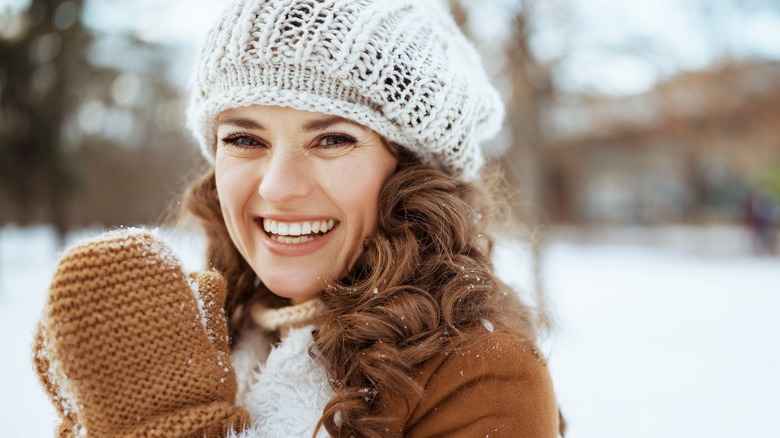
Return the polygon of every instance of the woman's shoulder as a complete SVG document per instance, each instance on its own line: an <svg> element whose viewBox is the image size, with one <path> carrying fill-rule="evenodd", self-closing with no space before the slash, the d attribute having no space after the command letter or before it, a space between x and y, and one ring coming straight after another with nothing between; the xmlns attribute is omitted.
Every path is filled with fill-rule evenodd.
<svg viewBox="0 0 780 438"><path fill-rule="evenodd" d="M554 399L550 375L546 359L541 353L533 340L500 327L494 328L490 325L467 331L453 343L451 349L437 356L421 370L421 381L426 389L427 398L432 398L435 394L445 392L449 389L458 389L470 385L475 385L486 389L488 380L502 381L513 389L525 390L514 395L519 398L541 393Z"/></svg>
<svg viewBox="0 0 780 438"><path fill-rule="evenodd" d="M541 354L534 341L520 334L514 333L502 327L494 327L489 321L484 321L482 325L465 331L453 342L451 349L438 358L439 365L436 372L440 372L455 364L463 365L475 372L489 372L495 368L506 371L507 367L512 371L524 374L540 368L546 368L546 360Z"/></svg>
<svg viewBox="0 0 780 438"><path fill-rule="evenodd" d="M426 392L410 412L404 432L406 436L427 436L439 434L449 436L513 436L558 437L559 415L552 383L546 361L533 341L499 327L486 326L467 331L454 342L451 349L435 357L418 371L418 381Z"/></svg>

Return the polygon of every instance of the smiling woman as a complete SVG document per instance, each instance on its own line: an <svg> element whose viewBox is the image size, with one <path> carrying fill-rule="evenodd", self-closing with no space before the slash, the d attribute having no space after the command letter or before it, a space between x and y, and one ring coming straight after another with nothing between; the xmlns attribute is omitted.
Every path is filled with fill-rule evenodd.
<svg viewBox="0 0 780 438"><path fill-rule="evenodd" d="M36 340L35 366L62 419L60 435L297 437L302 436L416 437L451 436L555 437L563 430L545 360L536 350L534 312L493 274L491 225L495 204L488 188L480 142L496 133L503 115L501 104L473 49L447 14L429 2L369 0L353 2L336 0L243 0L230 5L207 39L195 70L188 120L211 167L187 192L186 211L199 219L208 237L207 259L216 272L194 275L187 282L176 259L155 236L139 231L110 234L76 246L62 258Z"/></svg>
<svg viewBox="0 0 780 438"><path fill-rule="evenodd" d="M237 249L260 279L276 295L298 302L314 298L324 283L340 280L361 251L361 242L375 231L380 190L397 165L397 160L376 132L342 118L290 108L256 105L224 111L218 119L218 143L215 166L216 184L227 229Z"/></svg>

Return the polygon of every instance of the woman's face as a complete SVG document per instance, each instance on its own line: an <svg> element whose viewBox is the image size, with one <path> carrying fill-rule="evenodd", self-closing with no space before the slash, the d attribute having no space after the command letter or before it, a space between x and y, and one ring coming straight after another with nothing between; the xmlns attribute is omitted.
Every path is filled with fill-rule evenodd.
<svg viewBox="0 0 780 438"><path fill-rule="evenodd" d="M314 297L321 288L323 281L334 281L343 277L360 254L362 240L374 232L377 224L379 192L396 167L397 161L376 132L340 117L288 108L257 105L228 110L218 116L218 143L216 157L216 181L224 219L234 244L266 286L277 295L301 302Z"/></svg>

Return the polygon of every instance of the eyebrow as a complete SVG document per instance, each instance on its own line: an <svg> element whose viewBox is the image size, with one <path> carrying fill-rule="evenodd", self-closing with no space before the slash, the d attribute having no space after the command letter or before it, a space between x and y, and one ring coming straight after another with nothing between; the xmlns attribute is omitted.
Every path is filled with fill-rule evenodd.
<svg viewBox="0 0 780 438"><path fill-rule="evenodd" d="M245 118L229 118L218 122L222 124L232 125L240 128L254 130L265 130L266 128L261 124L251 119Z"/></svg>
<svg viewBox="0 0 780 438"><path fill-rule="evenodd" d="M328 128L333 125L340 123L348 123L357 126L361 126L340 116L329 116L324 118L314 120L306 124L303 128L307 132L324 130Z"/></svg>
<svg viewBox="0 0 780 438"><path fill-rule="evenodd" d="M347 123L362 128L362 126L343 117L335 115L313 120L303 126L303 130L308 132L325 130L331 126L340 123ZM254 130L266 130L265 126L255 120L247 118L235 117L237 118L230 118L220 121L220 124L226 124L235 126L240 128Z"/></svg>

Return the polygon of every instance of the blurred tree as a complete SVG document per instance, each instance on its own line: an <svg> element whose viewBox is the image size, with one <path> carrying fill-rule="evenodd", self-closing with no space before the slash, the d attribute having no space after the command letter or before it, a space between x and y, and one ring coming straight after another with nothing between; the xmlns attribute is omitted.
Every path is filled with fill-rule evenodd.
<svg viewBox="0 0 780 438"><path fill-rule="evenodd" d="M174 196L187 182L197 161L196 149L182 129L183 109L180 85L171 82L169 70L180 58L173 48L145 43L130 34L104 34L84 27L81 19L83 1L55 0L33 0L26 10L0 17L0 222L51 223L61 236L69 229L86 226L105 226L157 222L164 218Z"/></svg>
<svg viewBox="0 0 780 438"><path fill-rule="evenodd" d="M0 41L0 111L2 121L0 125L0 179L8 201L16 212L17 219L23 223L45 220L51 222L62 236L67 228L65 205L68 197L72 194L76 176L71 170L70 156L63 151L62 126L66 114L74 109L73 80L85 66L84 49L91 39L78 18L82 5L82 0L33 0L26 11L7 19L6 31Z"/></svg>
<svg viewBox="0 0 780 438"><path fill-rule="evenodd" d="M132 35L98 35L89 52L91 65L90 86L82 89L79 108L66 122L66 129L74 145L71 153L78 157L80 181L78 188L79 196L70 203L69 214L74 226L99 225L107 226L158 223L165 219L171 205L193 174L199 161L197 149L183 129L183 104L180 86L171 82L168 72L179 57L173 48L144 42Z"/></svg>
<svg viewBox="0 0 780 438"><path fill-rule="evenodd" d="M504 68L497 72L497 82L507 86L509 93L505 98L506 110L506 129L509 144L501 158L501 165L505 170L506 180L513 192L519 194L519 198L512 205L514 215L520 219L527 228L532 251L533 286L536 294L537 305L541 310L546 308L541 260L544 243L544 235L542 231L547 220L544 209L549 188L546 156L548 152L548 146L540 128L544 108L548 106L553 97L554 88L549 68L538 61L530 49L532 9L537 3L532 0L521 0L492 5L500 10L497 16L505 20L509 31L505 39L501 41L489 40L469 26L471 9L477 7L474 3L461 0L450 0L450 7L456 21L484 55L485 48L500 45L499 55ZM548 326L549 322L545 319L541 323ZM541 317L546 318L545 312L541 312Z"/></svg>
<svg viewBox="0 0 780 438"><path fill-rule="evenodd" d="M507 106L507 116L511 141L511 146L501 161L508 172L507 177L511 185L520 188L525 197L525 201L517 204L518 214L530 229L532 241L534 284L537 290L537 304L541 309L546 309L542 268L542 257L544 233L540 232L547 222L544 210L548 186L545 179L550 175L547 171L547 155L549 147L540 129L543 109L549 105L553 95L553 85L549 71L537 61L529 47L529 17L527 13L518 13L512 21L510 41L507 46L507 69L510 75L511 93ZM528 11L529 2L524 2L523 11ZM548 325L550 321L544 320L543 324Z"/></svg>

